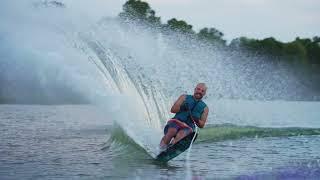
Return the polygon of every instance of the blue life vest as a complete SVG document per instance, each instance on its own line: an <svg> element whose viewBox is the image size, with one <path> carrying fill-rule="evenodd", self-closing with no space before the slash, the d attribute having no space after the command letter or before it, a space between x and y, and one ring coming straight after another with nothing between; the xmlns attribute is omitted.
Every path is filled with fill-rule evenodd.
<svg viewBox="0 0 320 180"><path fill-rule="evenodd" d="M186 98L184 103L186 103L190 110L193 117L199 119L200 119L202 114L204 110L207 105L201 100L197 101L198 100L194 99L192 95L186 95ZM178 114L177 112L173 118L173 119L177 119L185 123L193 129L195 128L195 126L192 120L189 115L189 112L187 111L179 111Z"/></svg>

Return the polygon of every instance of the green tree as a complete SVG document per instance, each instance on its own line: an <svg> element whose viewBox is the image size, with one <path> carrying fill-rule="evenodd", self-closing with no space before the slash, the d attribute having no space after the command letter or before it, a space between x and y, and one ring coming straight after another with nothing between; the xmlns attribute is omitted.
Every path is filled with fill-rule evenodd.
<svg viewBox="0 0 320 180"><path fill-rule="evenodd" d="M318 36L314 37L312 42L311 43L307 48L308 56L310 63L320 65L320 37L316 37Z"/></svg>
<svg viewBox="0 0 320 180"><path fill-rule="evenodd" d="M276 56L281 56L283 45L284 44L278 41L274 38L272 37L268 37L270 38L266 38L260 41L257 41L259 48L265 53Z"/></svg>
<svg viewBox="0 0 320 180"><path fill-rule="evenodd" d="M178 20L174 18L173 18L169 20L168 20L166 25L164 26L171 30L178 32L189 34L193 34L195 33L192 29L192 25L190 25L184 21L182 20Z"/></svg>
<svg viewBox="0 0 320 180"><path fill-rule="evenodd" d="M125 21L132 21L144 23L150 25L156 26L160 26L161 24L160 17L156 17L155 15L155 11L151 9L151 8L147 2L143 2L139 0L128 0L123 6L123 13L122 11L119 15L120 19L124 20Z"/></svg>
<svg viewBox="0 0 320 180"><path fill-rule="evenodd" d="M258 46L256 42L256 40L245 37L241 37L239 38L233 39L230 44L229 47L232 49L240 49L253 50L258 48Z"/></svg>
<svg viewBox="0 0 320 180"><path fill-rule="evenodd" d="M202 28L197 35L200 40L205 41L211 44L218 45L225 45L226 43L226 41L221 38L225 35L222 32L214 28Z"/></svg>
<svg viewBox="0 0 320 180"><path fill-rule="evenodd" d="M320 39L319 37L315 37L312 39L307 39L309 38L304 39L296 38L295 42L298 43L302 44L306 50L307 58L309 62L309 63L314 64L320 64Z"/></svg>
<svg viewBox="0 0 320 180"><path fill-rule="evenodd" d="M304 47L302 43L296 40L296 41L291 42L284 45L283 54L287 57L295 61L300 61L306 64L307 62L308 64L307 51L305 47Z"/></svg>
<svg viewBox="0 0 320 180"><path fill-rule="evenodd" d="M313 41L314 43L318 43L319 46L320 41L320 37L316 36L314 38L313 36Z"/></svg>
<svg viewBox="0 0 320 180"><path fill-rule="evenodd" d="M163 33L170 32L169 30L185 34L191 35L201 41L205 42L209 45L221 45L230 49L246 50L248 52L253 52L256 54L262 54L280 59L284 59L291 60L295 62L302 62L305 64L320 64L320 37L316 36L312 39L305 39L297 38L293 41L288 43L283 43L272 37L266 38L261 40L244 37L237 38L231 41L230 45L226 46L226 42L223 38L224 34L215 28L203 28L197 33L193 30L193 26L187 23L186 21L173 18L167 21L167 24L161 24L160 17L157 17L155 11L150 7L148 3L140 0L128 0L123 6L123 11L119 14L120 20L138 22L157 27L162 27Z"/></svg>

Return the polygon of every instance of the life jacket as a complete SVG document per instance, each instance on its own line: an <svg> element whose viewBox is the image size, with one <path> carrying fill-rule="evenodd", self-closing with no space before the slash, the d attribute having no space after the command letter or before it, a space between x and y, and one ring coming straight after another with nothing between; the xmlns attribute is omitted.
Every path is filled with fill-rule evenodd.
<svg viewBox="0 0 320 180"><path fill-rule="evenodd" d="M197 101L198 100L194 99L192 95L186 95L185 104L187 105L191 112L192 117L195 119L200 119L202 114L204 111L204 110L207 105L201 100ZM179 111L178 114L177 112L173 118L173 119L177 119L185 123L193 129L195 128L194 122L191 119L188 111ZM184 104L183 104L180 106L184 106Z"/></svg>

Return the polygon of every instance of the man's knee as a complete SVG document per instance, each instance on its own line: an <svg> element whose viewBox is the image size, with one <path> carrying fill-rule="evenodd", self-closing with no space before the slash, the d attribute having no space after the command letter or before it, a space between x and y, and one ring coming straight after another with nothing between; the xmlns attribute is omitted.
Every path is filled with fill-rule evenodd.
<svg viewBox="0 0 320 180"><path fill-rule="evenodd" d="M168 128L168 130L166 134L166 135L171 136L175 136L177 132L177 129L175 128Z"/></svg>
<svg viewBox="0 0 320 180"><path fill-rule="evenodd" d="M190 134L191 132L193 132L188 129L187 128L183 129L179 130L179 131L176 136L178 139L181 139L186 136Z"/></svg>
<svg viewBox="0 0 320 180"><path fill-rule="evenodd" d="M187 135L184 130L180 130L177 134L179 137L184 136L186 136Z"/></svg>

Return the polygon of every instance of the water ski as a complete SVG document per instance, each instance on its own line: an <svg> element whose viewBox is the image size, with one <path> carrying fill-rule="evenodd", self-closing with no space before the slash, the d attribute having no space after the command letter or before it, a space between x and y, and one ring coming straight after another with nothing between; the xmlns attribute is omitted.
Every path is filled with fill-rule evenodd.
<svg viewBox="0 0 320 180"><path fill-rule="evenodd" d="M161 152L156 158L156 160L162 162L166 162L174 158L183 152L188 149L195 134L195 132L193 132L179 141L173 145L169 146L166 150Z"/></svg>

